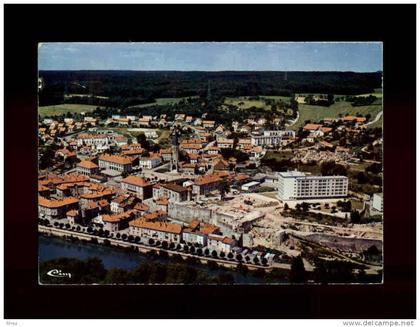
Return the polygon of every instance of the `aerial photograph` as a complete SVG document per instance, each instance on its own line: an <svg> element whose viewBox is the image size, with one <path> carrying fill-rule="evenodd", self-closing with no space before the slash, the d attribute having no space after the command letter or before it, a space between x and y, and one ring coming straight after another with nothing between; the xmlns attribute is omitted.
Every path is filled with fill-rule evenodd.
<svg viewBox="0 0 420 327"><path fill-rule="evenodd" d="M103 43L38 43L38 284L104 285L129 284L173 285L184 284L206 285L333 284L381 284L386 273L383 269L383 58L381 42L229 42Z"/></svg>

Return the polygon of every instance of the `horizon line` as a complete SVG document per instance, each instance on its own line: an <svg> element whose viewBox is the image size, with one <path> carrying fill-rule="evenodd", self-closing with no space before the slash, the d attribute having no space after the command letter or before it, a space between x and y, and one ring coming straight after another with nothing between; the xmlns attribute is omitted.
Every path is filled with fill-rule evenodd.
<svg viewBox="0 0 420 327"><path fill-rule="evenodd" d="M344 72L351 73L383 73L383 70L368 71L346 70L146 70L124 69L38 69L38 72L43 71L70 71L75 72L75 71L79 72L86 71L114 71L137 72L335 72L346 73Z"/></svg>

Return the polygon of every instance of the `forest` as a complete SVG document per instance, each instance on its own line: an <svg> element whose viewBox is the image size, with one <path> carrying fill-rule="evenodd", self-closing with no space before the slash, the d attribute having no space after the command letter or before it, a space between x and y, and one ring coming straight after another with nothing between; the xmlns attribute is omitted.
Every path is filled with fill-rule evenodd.
<svg viewBox="0 0 420 327"><path fill-rule="evenodd" d="M296 93L315 93L350 95L354 95L374 92L374 90L381 87L382 79L382 72L367 73L345 72L288 72L260 71L256 72L250 71L199 72L164 71L40 71L39 75L43 80L43 89L39 95L39 106L65 103L64 94L90 95L66 99L69 103L73 102L113 107L123 107L155 102L155 98L172 98L197 96L206 98L210 94L217 97L255 96L259 95L272 96L290 96Z"/></svg>

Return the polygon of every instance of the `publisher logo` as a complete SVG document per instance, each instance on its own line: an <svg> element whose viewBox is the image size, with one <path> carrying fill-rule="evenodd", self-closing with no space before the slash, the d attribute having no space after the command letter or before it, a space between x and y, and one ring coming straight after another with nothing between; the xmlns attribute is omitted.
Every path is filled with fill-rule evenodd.
<svg viewBox="0 0 420 327"><path fill-rule="evenodd" d="M48 270L47 275L48 275L52 277L63 278L71 278L71 273L67 273L63 272L59 269L53 269L49 271Z"/></svg>

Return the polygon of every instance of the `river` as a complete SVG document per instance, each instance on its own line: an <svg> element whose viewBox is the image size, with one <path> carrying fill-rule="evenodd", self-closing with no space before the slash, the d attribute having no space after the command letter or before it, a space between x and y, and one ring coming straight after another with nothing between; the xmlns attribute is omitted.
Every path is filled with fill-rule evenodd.
<svg viewBox="0 0 420 327"><path fill-rule="evenodd" d="M39 237L39 263L62 257L74 258L83 260L93 256L101 259L106 269L117 268L121 268L127 270L132 270L136 268L140 265L149 262L151 259L139 253L130 252L119 248L81 242L74 243L58 237L41 235ZM228 270L233 276L236 284L265 284L263 279L248 275L244 275L233 270ZM211 270L204 265L200 265L195 267L204 270L214 277L227 270L223 269L217 269ZM166 259L158 258L159 262L168 262L171 258Z"/></svg>

